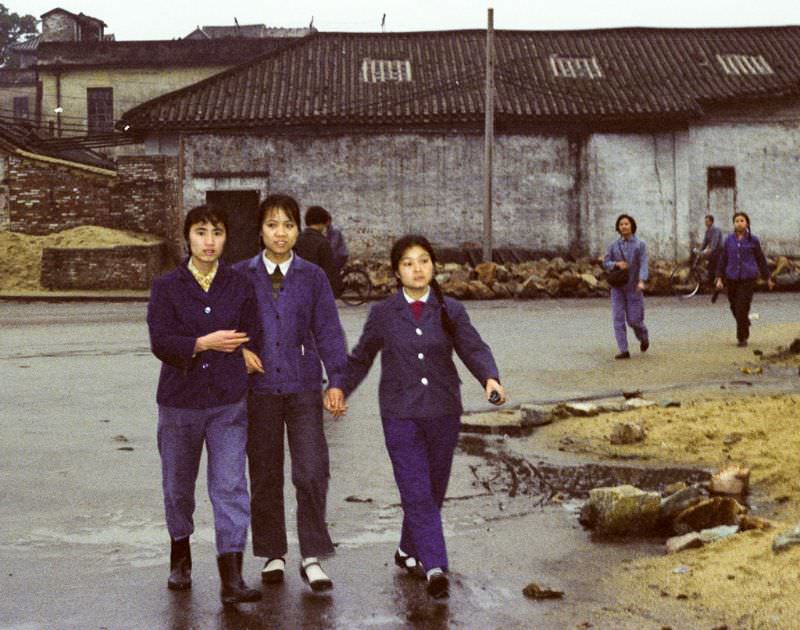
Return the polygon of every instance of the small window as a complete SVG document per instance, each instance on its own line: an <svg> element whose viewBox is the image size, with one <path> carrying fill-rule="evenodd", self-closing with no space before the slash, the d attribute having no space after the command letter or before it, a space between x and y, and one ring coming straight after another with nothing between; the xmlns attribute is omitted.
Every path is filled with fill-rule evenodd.
<svg viewBox="0 0 800 630"><path fill-rule="evenodd" d="M91 135L102 133L109 133L113 131L113 88L87 88L87 111L88 133Z"/></svg>
<svg viewBox="0 0 800 630"><path fill-rule="evenodd" d="M411 68L411 64L409 60L385 60L365 58L362 63L362 80L367 83L390 82L410 82L412 79Z"/></svg>
<svg viewBox="0 0 800 630"><path fill-rule="evenodd" d="M717 59L722 67L724 72L729 75L769 75L773 74L773 70L762 55L727 54L723 55L717 55Z"/></svg>
<svg viewBox="0 0 800 630"><path fill-rule="evenodd" d="M578 78L584 78L595 79L604 77L602 71L596 57L564 57L554 54L549 57L552 72L555 77Z"/></svg>
<svg viewBox="0 0 800 630"><path fill-rule="evenodd" d="M720 188L735 188L736 184L735 167L708 167L707 184L709 190Z"/></svg>
<svg viewBox="0 0 800 630"><path fill-rule="evenodd" d="M25 96L13 98L13 117L15 121L24 120L29 120L29 97Z"/></svg>

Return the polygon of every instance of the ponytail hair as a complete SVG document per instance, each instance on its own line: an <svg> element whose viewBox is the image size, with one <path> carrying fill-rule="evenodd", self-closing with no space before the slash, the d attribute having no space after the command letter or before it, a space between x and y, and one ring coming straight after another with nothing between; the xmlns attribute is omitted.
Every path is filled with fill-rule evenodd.
<svg viewBox="0 0 800 630"><path fill-rule="evenodd" d="M408 234L395 241L391 249L390 260L392 270L397 274L399 270L400 261L407 250L414 246L419 246L427 252L432 262L434 273L430 283L430 286L441 307L440 313L442 326L447 335L453 339L455 332L455 325L452 319L449 315L442 290L435 277L436 256L430 243L425 236L414 234ZM398 276L397 280L398 286L402 286Z"/></svg>

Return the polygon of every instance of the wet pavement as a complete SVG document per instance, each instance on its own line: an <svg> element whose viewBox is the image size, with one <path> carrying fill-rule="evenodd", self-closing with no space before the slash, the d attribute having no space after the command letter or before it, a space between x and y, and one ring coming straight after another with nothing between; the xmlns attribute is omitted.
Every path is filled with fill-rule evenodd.
<svg viewBox="0 0 800 630"><path fill-rule="evenodd" d="M159 364L148 351L143 304L0 304L0 628L511 628L648 627L615 609L613 593L605 592L602 574L644 554L661 553L661 540L595 541L576 523L580 501L589 487L624 478L652 488L697 471L656 471L631 465L606 466L535 451L535 441L493 436L462 436L444 512L453 581L450 601L436 604L425 596L423 584L399 573L391 562L402 516L377 417L378 365L352 399L346 420L325 420L333 463L328 518L338 553L326 563L336 584L331 595L312 595L298 576L296 540L290 540L289 569L285 585L266 588L264 602L225 609L219 604L211 512L202 471L198 482L193 587L186 593L167 592L168 538L163 525L158 456L155 445L155 388ZM730 313L701 301L648 300L648 322L655 341L650 352L623 365L615 362L606 300L468 303L472 320L494 348L512 404L609 394L630 386L660 394L688 389L736 387L736 355ZM752 345L784 337L796 322L800 295L757 295L755 308L760 314ZM527 601L520 591L530 580L566 592L563 601ZM356 341L368 307L341 308L350 345ZM488 409L477 386L465 372L464 398L468 410ZM245 577L256 586L260 563L247 553ZM287 487L287 521L294 522L292 491Z"/></svg>

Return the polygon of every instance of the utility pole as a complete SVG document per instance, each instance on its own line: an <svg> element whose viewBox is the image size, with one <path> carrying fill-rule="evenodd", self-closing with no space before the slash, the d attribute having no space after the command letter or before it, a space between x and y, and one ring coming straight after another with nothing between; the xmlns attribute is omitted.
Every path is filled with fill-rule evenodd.
<svg viewBox="0 0 800 630"><path fill-rule="evenodd" d="M494 116L494 63L495 65L493 22L493 8L488 8L488 17L486 51L486 76L485 101L484 192L483 231L483 262L492 262L493 240L492 230L493 168Z"/></svg>

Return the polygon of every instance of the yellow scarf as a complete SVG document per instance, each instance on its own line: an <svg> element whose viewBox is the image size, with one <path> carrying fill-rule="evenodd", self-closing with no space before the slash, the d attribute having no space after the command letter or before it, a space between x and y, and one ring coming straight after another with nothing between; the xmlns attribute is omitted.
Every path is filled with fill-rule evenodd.
<svg viewBox="0 0 800 630"><path fill-rule="evenodd" d="M216 260L214 266L208 274L204 274L195 267L190 256L188 264L188 269L200 286L205 292L208 292L217 272L219 264Z"/></svg>

